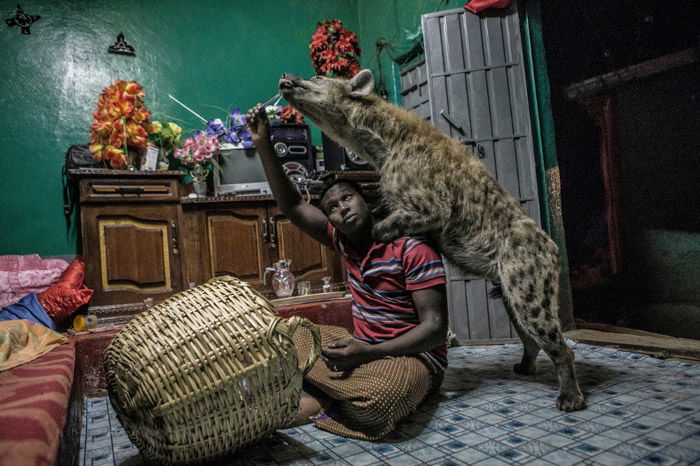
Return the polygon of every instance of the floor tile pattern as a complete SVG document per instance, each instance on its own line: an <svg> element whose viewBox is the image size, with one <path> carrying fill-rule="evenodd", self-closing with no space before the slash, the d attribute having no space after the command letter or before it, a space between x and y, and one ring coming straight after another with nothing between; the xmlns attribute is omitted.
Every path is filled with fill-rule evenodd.
<svg viewBox="0 0 700 466"><path fill-rule="evenodd" d="M587 399L588 409L571 413L558 412L554 406L558 390L551 362L540 354L538 376L519 376L512 373L511 366L520 359L521 345L508 345L485 348L456 347L449 350L449 369L440 393L426 403L381 444L343 438L320 430L311 425L281 430L260 443L237 452L232 460L216 464L307 465L455 465L472 464L495 465L681 465L700 464L700 365L675 361L665 361L642 355L569 342L576 354L579 381ZM89 398L86 403L81 442L81 464L90 466L144 464L116 418L108 398Z"/></svg>

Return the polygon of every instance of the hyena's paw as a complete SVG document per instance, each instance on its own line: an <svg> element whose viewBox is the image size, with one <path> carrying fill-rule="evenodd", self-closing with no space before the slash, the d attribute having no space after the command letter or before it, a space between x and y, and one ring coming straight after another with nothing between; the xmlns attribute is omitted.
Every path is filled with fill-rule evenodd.
<svg viewBox="0 0 700 466"><path fill-rule="evenodd" d="M536 364L525 364L522 362L520 363L514 364L512 369L514 373L522 375L534 375L536 372Z"/></svg>
<svg viewBox="0 0 700 466"><path fill-rule="evenodd" d="M560 393L560 395L557 399L556 406L558 410L567 412L581 410L586 408L586 405L583 394L577 390L576 392L570 393Z"/></svg>
<svg viewBox="0 0 700 466"><path fill-rule="evenodd" d="M372 229L372 236L375 242L389 242L402 236L400 232L385 223L386 222L379 222L375 223Z"/></svg>

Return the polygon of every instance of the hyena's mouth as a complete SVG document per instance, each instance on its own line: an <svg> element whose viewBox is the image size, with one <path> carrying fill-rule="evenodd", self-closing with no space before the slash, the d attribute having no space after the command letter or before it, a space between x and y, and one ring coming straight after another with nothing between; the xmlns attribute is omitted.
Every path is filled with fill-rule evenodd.
<svg viewBox="0 0 700 466"><path fill-rule="evenodd" d="M278 83L278 87L281 93L285 98L289 96L299 92L308 91L308 87L305 85L304 80L296 76L287 73L283 74Z"/></svg>
<svg viewBox="0 0 700 466"><path fill-rule="evenodd" d="M281 78L278 85L281 95L286 99L294 94L295 90L298 86L295 86L295 83L291 80L285 78Z"/></svg>

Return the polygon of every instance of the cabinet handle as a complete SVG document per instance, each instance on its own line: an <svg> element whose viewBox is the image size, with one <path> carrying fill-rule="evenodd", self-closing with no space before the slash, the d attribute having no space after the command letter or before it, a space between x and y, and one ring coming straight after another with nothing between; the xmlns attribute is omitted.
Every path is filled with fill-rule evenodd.
<svg viewBox="0 0 700 466"><path fill-rule="evenodd" d="M140 194L144 192L144 188L139 186L121 186L116 189L117 193L122 194Z"/></svg>
<svg viewBox="0 0 700 466"><path fill-rule="evenodd" d="M270 231L270 247L272 248L276 248L276 240L275 223L273 219L269 217Z"/></svg>
<svg viewBox="0 0 700 466"><path fill-rule="evenodd" d="M268 241L268 233L267 218L263 218L262 222L263 228L263 232L262 234L263 240L266 244Z"/></svg>
<svg viewBox="0 0 700 466"><path fill-rule="evenodd" d="M171 223L172 245L173 254L178 256L179 252L179 246L177 236L177 226L174 220Z"/></svg>

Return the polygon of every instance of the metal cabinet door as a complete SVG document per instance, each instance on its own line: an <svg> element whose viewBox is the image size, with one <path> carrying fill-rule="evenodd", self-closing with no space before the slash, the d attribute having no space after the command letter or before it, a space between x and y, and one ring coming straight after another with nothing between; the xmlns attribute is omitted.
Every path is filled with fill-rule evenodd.
<svg viewBox="0 0 700 466"><path fill-rule="evenodd" d="M425 70L430 110L429 120L445 133L472 146L475 156L480 157L494 176L521 204L527 213L540 224L534 153L517 7L514 3L506 10L490 10L488 14L476 15L461 8L422 15L425 52ZM448 283L450 324L460 343L494 343L517 339L517 335L511 325L501 299L489 298L492 285L484 280L464 276L458 269L449 266Z"/></svg>

